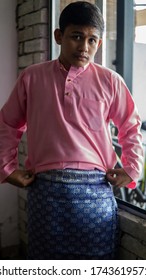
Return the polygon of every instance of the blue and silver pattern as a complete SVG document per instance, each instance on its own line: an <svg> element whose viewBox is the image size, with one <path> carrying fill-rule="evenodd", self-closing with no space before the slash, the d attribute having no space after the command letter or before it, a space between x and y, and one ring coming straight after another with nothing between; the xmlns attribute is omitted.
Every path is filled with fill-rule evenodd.
<svg viewBox="0 0 146 280"><path fill-rule="evenodd" d="M118 223L117 206L111 186L106 180L104 172L97 170L90 171L82 170L64 169L66 170L51 170L45 173L41 173L37 174L33 185L28 188L28 236L29 240L28 249L28 259L102 259L115 259L118 242Z"/></svg>

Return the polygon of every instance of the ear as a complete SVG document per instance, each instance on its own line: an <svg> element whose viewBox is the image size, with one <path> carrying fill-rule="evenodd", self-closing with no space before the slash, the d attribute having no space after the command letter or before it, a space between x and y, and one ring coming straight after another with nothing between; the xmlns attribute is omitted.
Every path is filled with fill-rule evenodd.
<svg viewBox="0 0 146 280"><path fill-rule="evenodd" d="M102 39L99 39L98 45L98 49L100 47L102 43Z"/></svg>
<svg viewBox="0 0 146 280"><path fill-rule="evenodd" d="M62 33L60 29L58 27L54 32L54 36L55 40L58 45L61 45L62 41Z"/></svg>

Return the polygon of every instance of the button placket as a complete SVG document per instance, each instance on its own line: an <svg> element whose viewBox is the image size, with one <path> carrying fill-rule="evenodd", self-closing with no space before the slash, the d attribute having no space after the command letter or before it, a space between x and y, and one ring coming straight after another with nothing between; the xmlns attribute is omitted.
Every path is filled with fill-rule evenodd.
<svg viewBox="0 0 146 280"><path fill-rule="evenodd" d="M64 103L65 107L65 115L67 119L70 119L72 117L73 113L73 83L71 78L69 77L67 77L65 85Z"/></svg>
<svg viewBox="0 0 146 280"><path fill-rule="evenodd" d="M66 119L74 120L73 119L74 113L75 107L74 109L75 104L74 87L74 83L76 83L76 77L85 69L81 68L77 68L72 66L71 67L66 78L65 87L64 101L65 109L65 113Z"/></svg>
<svg viewBox="0 0 146 280"><path fill-rule="evenodd" d="M65 114L67 118L70 118L72 116L73 112L73 97L71 93L69 92L65 94Z"/></svg>

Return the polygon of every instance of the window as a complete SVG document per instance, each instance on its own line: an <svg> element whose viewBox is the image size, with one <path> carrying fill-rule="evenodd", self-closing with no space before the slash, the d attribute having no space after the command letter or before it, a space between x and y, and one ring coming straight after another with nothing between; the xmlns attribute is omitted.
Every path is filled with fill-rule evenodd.
<svg viewBox="0 0 146 280"><path fill-rule="evenodd" d="M142 132L143 138L143 145L145 157L144 164L143 173L141 177L139 182L139 186L138 191L140 189L143 195L142 197L141 193L140 193L136 195L133 193L133 204L135 204L140 207L146 210L146 112L145 108L146 100L145 90L146 86L145 72L146 66L146 0L137 0L133 1L133 6L135 18L134 32L133 49L133 85L132 92L133 90L133 95L143 122L142 128L143 128Z"/></svg>
<svg viewBox="0 0 146 280"><path fill-rule="evenodd" d="M142 119L142 121L146 121L146 112L144 104L146 104L146 96L145 92L146 84L145 74L146 64L146 0L135 0L134 3L135 21L134 32L135 30L134 36L134 40L133 45L134 43L133 58L133 95L135 99L139 111ZM144 134L143 133L145 141L146 140L145 133Z"/></svg>

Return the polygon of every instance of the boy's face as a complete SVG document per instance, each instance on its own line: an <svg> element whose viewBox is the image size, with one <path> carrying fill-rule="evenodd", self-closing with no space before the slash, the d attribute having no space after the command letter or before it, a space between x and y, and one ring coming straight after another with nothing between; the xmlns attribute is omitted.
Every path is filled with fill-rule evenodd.
<svg viewBox="0 0 146 280"><path fill-rule="evenodd" d="M93 27L87 26L73 25L69 25L65 30L63 34L60 30L61 29L56 29L54 35L55 33L55 37L57 44L61 45L60 61L64 66L68 71L70 67L70 66L83 67L90 62L93 61L95 55L101 43L101 40L97 29Z"/></svg>

